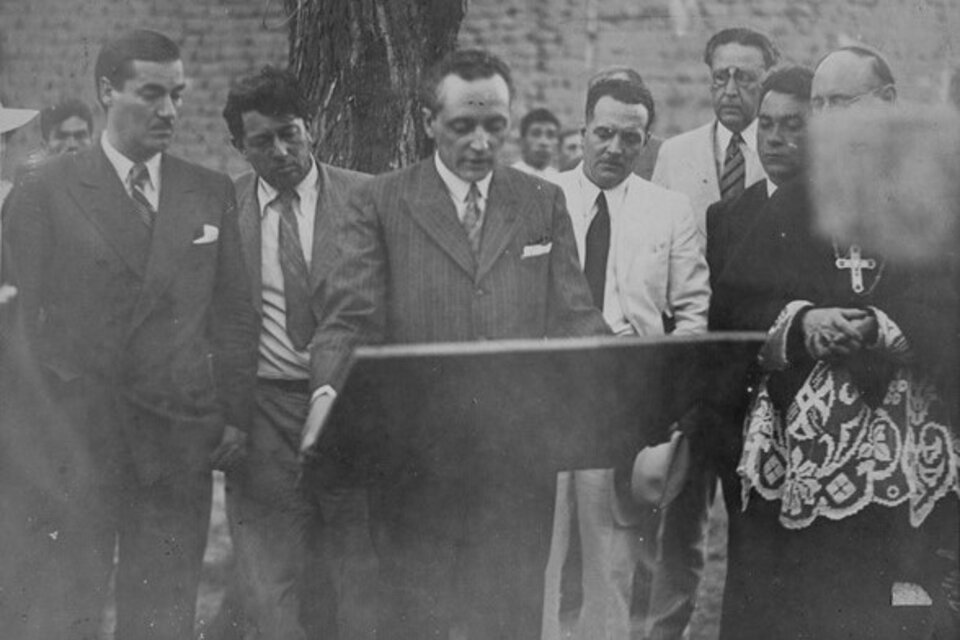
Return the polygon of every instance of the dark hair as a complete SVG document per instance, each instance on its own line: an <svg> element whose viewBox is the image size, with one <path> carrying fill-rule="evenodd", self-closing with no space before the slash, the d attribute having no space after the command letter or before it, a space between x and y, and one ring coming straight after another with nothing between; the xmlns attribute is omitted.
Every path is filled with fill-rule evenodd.
<svg viewBox="0 0 960 640"><path fill-rule="evenodd" d="M40 126L43 139L48 140L55 128L71 117L78 117L86 123L89 131L92 135L94 128L92 112L88 105L79 99L66 99L58 104L44 108L40 114Z"/></svg>
<svg viewBox="0 0 960 640"><path fill-rule="evenodd" d="M310 109L300 90L298 80L291 71L265 65L257 75L243 77L236 82L228 94L227 101L222 113L234 142L239 143L245 135L242 118L244 113L254 111L270 117L291 116L302 118L308 125L311 120Z"/></svg>
<svg viewBox="0 0 960 640"><path fill-rule="evenodd" d="M722 30L713 35L706 44L704 55L704 61L708 66L712 67L714 53L717 48L723 45L734 43L744 46L759 49L763 55L765 68L773 67L779 61L780 55L779 51L769 38L763 34L747 28L737 27Z"/></svg>
<svg viewBox="0 0 960 640"><path fill-rule="evenodd" d="M178 45L168 37L158 32L149 30L133 30L104 43L95 62L94 77L96 94L99 102L100 89L99 84L101 78L107 78L113 87L120 88L133 74L132 62L137 60L162 63L173 62L180 59L180 51Z"/></svg>
<svg viewBox="0 0 960 640"><path fill-rule="evenodd" d="M604 96L608 96L617 101L628 104L642 104L648 112L647 131L652 125L655 118L655 110L654 101L651 93L644 83L615 78L607 78L599 81L590 83L587 95L585 113L586 122L589 123L593 116L597 102Z"/></svg>
<svg viewBox="0 0 960 640"><path fill-rule="evenodd" d="M557 117L549 110L545 108L538 108L530 111L521 119L520 126L520 133L521 137L525 136L530 126L539 123L549 123L555 125L559 131L560 123Z"/></svg>
<svg viewBox="0 0 960 640"><path fill-rule="evenodd" d="M425 74L421 87L420 98L423 106L432 112L436 112L440 106L439 85L447 75L455 75L467 81L490 78L499 75L505 80L511 99L514 92L510 69L500 58L484 50L472 49L465 49L452 52L435 65Z"/></svg>
<svg viewBox="0 0 960 640"><path fill-rule="evenodd" d="M588 82L588 90L601 81L615 79L624 80L640 84L644 84L641 74L632 68L625 66L612 66L601 70L593 75Z"/></svg>
<svg viewBox="0 0 960 640"><path fill-rule="evenodd" d="M877 50L865 44L854 44L841 47L829 52L820 58L814 68L814 73L830 55L841 52L848 52L852 53L858 57L871 60L873 73L881 82L880 86L895 85L895 80L890 66L885 57Z"/></svg>
<svg viewBox="0 0 960 640"><path fill-rule="evenodd" d="M764 79L761 85L760 102L761 105L766 94L772 91L792 96L804 102L809 102L811 97L811 90L813 71L803 66L792 65L776 68L770 72Z"/></svg>

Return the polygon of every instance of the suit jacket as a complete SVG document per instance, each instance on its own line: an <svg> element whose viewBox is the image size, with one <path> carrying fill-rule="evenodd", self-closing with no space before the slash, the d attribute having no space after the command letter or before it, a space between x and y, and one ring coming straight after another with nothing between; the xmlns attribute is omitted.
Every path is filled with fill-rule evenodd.
<svg viewBox="0 0 960 640"><path fill-rule="evenodd" d="M660 148L652 181L669 189L681 192L690 198L698 228L703 235L706 231L705 214L708 206L720 199L719 182L714 151L714 133L718 125L715 121L666 140ZM756 154L746 150L744 154L745 166L745 186L749 187L766 176Z"/></svg>
<svg viewBox="0 0 960 640"><path fill-rule="evenodd" d="M673 317L677 335L706 332L710 291L707 264L700 246L691 208L686 196L660 187L632 174L627 179L627 194L617 236L610 241L615 248L617 284L620 304L627 319L638 335L660 335L664 333L663 316ZM581 187L583 179L582 166L561 174L558 184L563 188L569 210L578 213L590 207ZM579 247L584 244L588 228L575 218L573 226Z"/></svg>
<svg viewBox="0 0 960 640"><path fill-rule="evenodd" d="M242 258L233 185L227 177L165 154L161 160L159 207L151 230L134 212L135 207L99 144L86 152L57 158L26 175L8 199L5 210L6 273L19 289L17 309L30 350L50 382L54 401L74 396L87 406L91 416L114 416L141 471L183 454L201 465L221 435L223 419L242 428L249 422L258 330ZM84 424L84 416L74 416L76 429L111 431L104 425Z"/></svg>
<svg viewBox="0 0 960 640"><path fill-rule="evenodd" d="M317 162L319 177L319 193L316 206L316 215L310 269L310 283L314 293L319 290L330 269L337 252L334 236L337 225L335 219L344 209L350 192L370 177L366 174L339 168ZM259 201L257 174L251 171L239 176L235 183L238 198L240 231L253 304L258 313L262 317L262 302L261 215L262 207ZM314 312L318 322L320 318L319 296L314 296Z"/></svg>
<svg viewBox="0 0 960 640"><path fill-rule="evenodd" d="M729 203L715 202L707 210L706 218L707 240L707 248L706 255L710 271L711 288L715 288L727 265L740 250L751 250L742 244L760 217L769 199L766 178L751 186L737 199ZM712 329L717 317L716 311L712 306L710 315Z"/></svg>
<svg viewBox="0 0 960 640"><path fill-rule="evenodd" d="M559 187L507 167L495 167L485 210L480 254L476 260L447 191L431 158L407 168L371 179L353 193L341 219L337 237L340 253L325 286L324 314L312 347L313 385L340 387L351 350L358 344L463 341L599 334L610 332L601 315L592 305L589 290L579 266L569 217Z"/></svg>

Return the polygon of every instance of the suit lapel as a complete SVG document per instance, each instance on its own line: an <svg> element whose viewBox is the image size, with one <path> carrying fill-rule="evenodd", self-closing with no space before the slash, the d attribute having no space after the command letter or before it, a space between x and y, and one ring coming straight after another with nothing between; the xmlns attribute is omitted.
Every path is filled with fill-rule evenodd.
<svg viewBox="0 0 960 640"><path fill-rule="evenodd" d="M477 281L483 278L503 252L516 231L519 221L523 220L519 213L521 201L507 172L495 169L490 185L486 210L484 214L483 233L476 277Z"/></svg>
<svg viewBox="0 0 960 640"><path fill-rule="evenodd" d="M426 233L463 269L473 277L475 270L475 260L466 234L457 217L456 210L445 185L436 170L433 158L422 162L412 177L411 186L412 192L404 198L406 207L411 216Z"/></svg>
<svg viewBox="0 0 960 640"><path fill-rule="evenodd" d="M238 183L238 215L241 238L247 270L250 279L254 305L258 312L262 311L262 272L261 237L261 209L257 194L257 181L256 174L251 173L241 179Z"/></svg>
<svg viewBox="0 0 960 640"><path fill-rule="evenodd" d="M335 196L342 195L334 193L334 184L330 177L327 169L323 164L316 162L318 173L317 196L310 274L310 283L311 289L316 289L324 279L329 267L329 256L325 255L329 246L328 242L335 234L335 221L334 217L337 200Z"/></svg>
<svg viewBox="0 0 960 640"><path fill-rule="evenodd" d="M98 143L91 151L88 162L82 157L78 159L80 166L79 187L74 194L83 212L98 229L105 239L129 268L142 278L145 274L146 261L141 248L149 241L150 231L134 212L134 205L115 171Z"/></svg>
<svg viewBox="0 0 960 640"><path fill-rule="evenodd" d="M195 223L190 218L195 209L190 206L193 189L193 182L183 166L175 159L164 155L161 161L161 185L158 211L154 221L153 233L144 281L144 286L131 323L131 332L145 318L157 300L170 284L182 263L181 256L190 245L193 235L201 224L199 220Z"/></svg>

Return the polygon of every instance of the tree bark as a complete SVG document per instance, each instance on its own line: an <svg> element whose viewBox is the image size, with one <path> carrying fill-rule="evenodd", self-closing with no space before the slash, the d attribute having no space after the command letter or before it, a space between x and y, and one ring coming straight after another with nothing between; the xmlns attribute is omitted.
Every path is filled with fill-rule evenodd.
<svg viewBox="0 0 960 640"><path fill-rule="evenodd" d="M435 62L454 49L459 28L466 9L466 0L283 0L290 19L290 64L315 112L313 127L317 157L325 162L371 173L378 173L408 165L426 156L431 148L421 126L421 104L417 93L423 73Z"/></svg>

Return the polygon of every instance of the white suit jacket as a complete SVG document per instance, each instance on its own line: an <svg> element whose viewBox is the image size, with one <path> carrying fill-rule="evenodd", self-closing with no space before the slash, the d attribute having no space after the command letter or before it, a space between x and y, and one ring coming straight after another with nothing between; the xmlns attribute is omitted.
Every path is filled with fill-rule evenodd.
<svg viewBox="0 0 960 640"><path fill-rule="evenodd" d="M688 198L684 195L655 185L630 173L621 219L610 247L617 246L614 255L619 301L625 316L639 336L664 334L663 315L672 316L675 322L675 335L706 332L710 291L708 269ZM560 174L558 181L566 197L582 267L586 234L589 224L582 214L594 204L583 192L580 179L586 180L581 166Z"/></svg>
<svg viewBox="0 0 960 640"><path fill-rule="evenodd" d="M660 149L652 178L653 182L671 190L678 191L688 196L692 205L697 227L704 243L706 236L706 211L709 205L720 200L719 184L714 146L715 130L718 122L714 121L700 127L680 134L665 141ZM744 150L745 170L745 187L749 187L766 176L757 154L748 148Z"/></svg>

